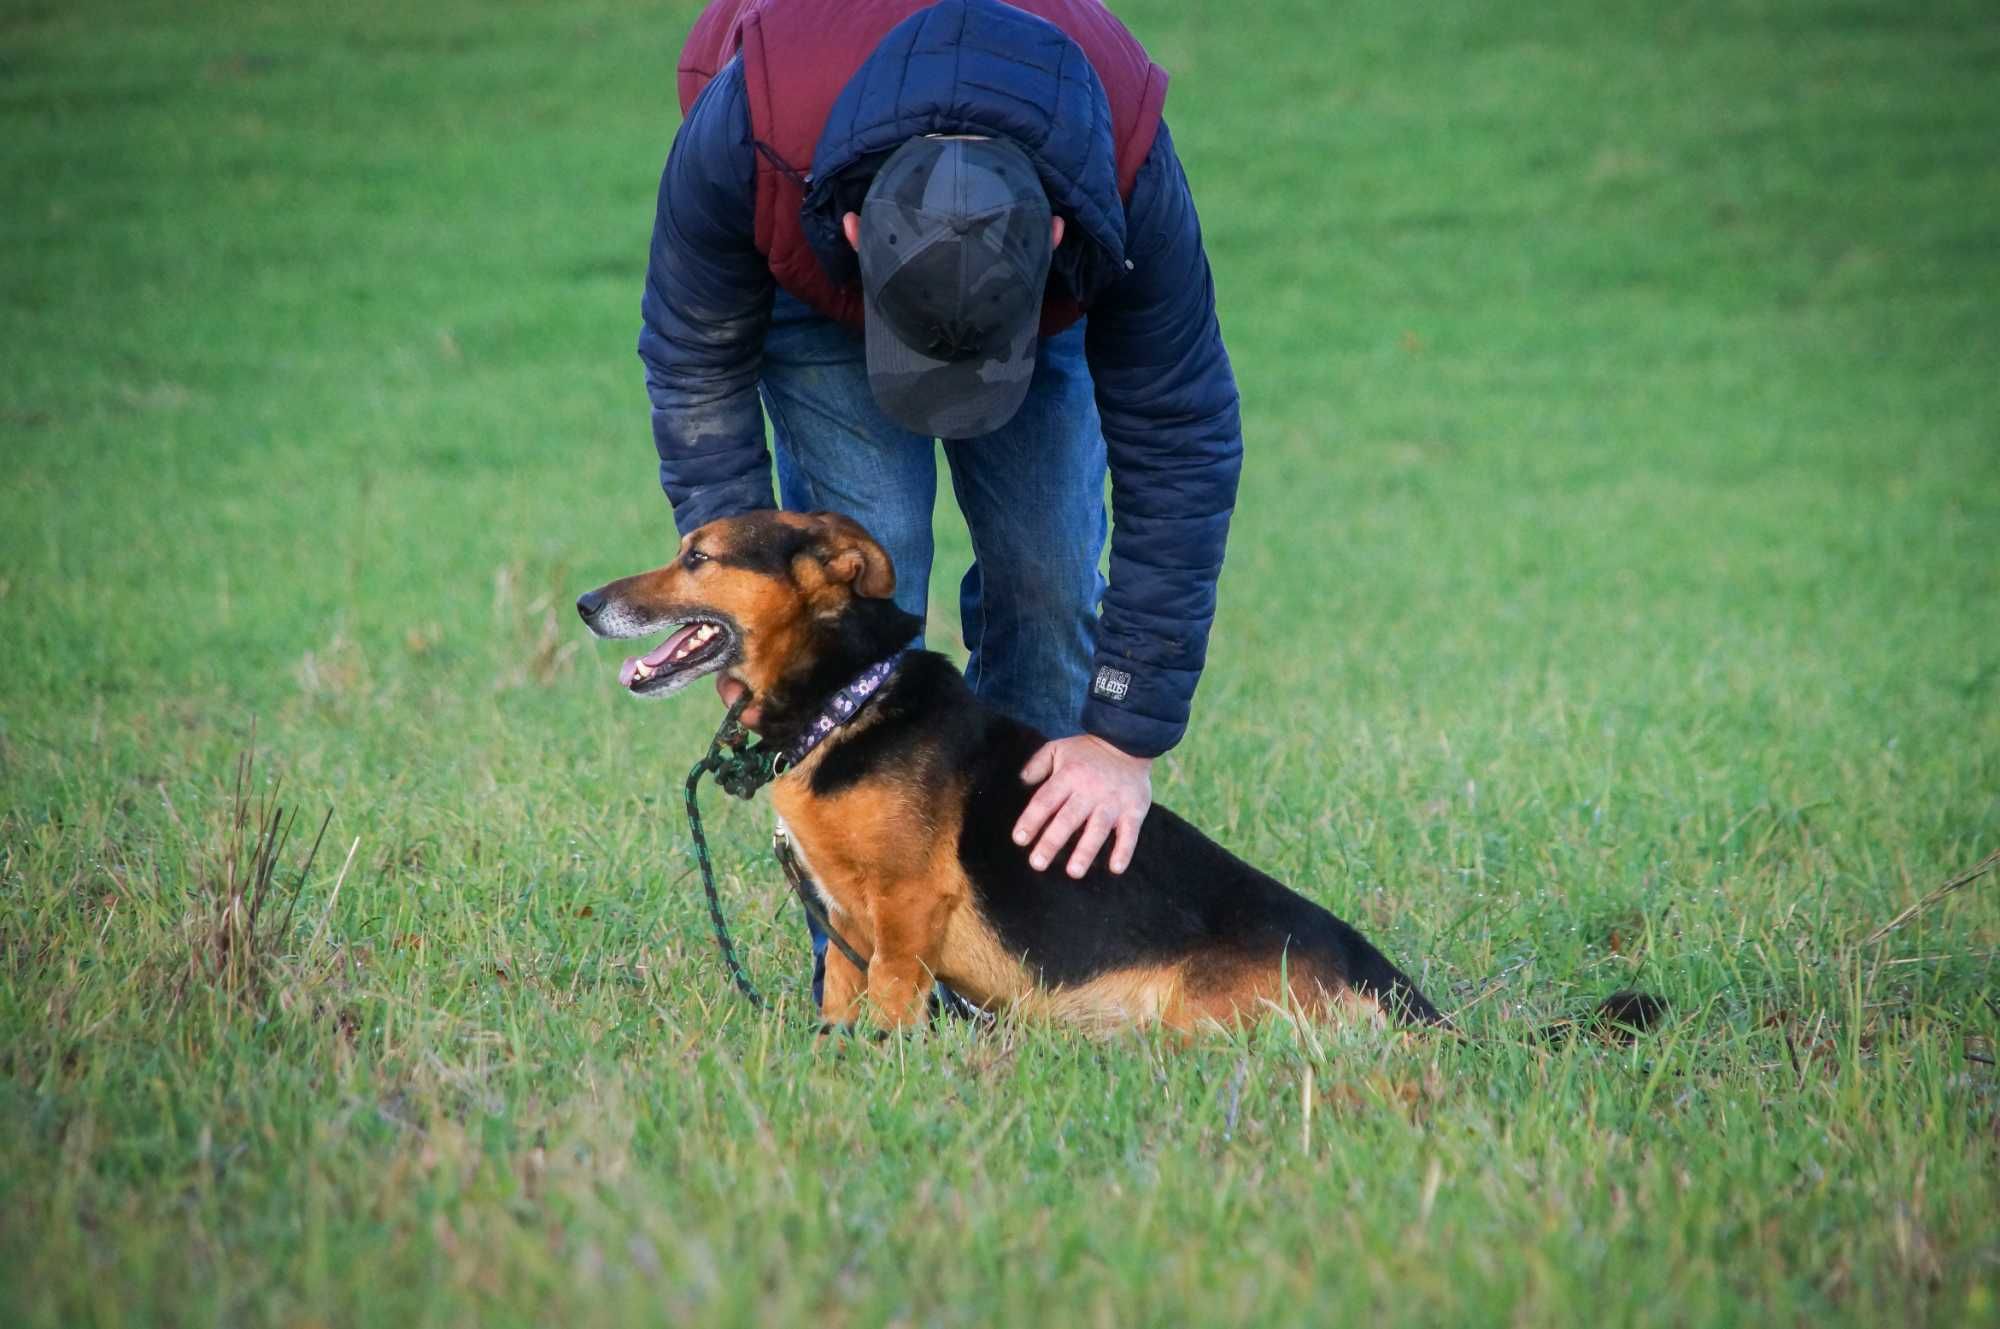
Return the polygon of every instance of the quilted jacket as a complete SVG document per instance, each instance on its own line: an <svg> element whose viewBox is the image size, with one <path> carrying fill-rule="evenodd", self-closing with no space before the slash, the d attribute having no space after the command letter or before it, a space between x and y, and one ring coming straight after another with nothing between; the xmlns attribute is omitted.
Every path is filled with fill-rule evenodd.
<svg viewBox="0 0 2000 1329"><path fill-rule="evenodd" d="M1085 345L1104 435L1112 492L1111 566L1082 728L1135 755L1155 756L1176 744L1185 730L1209 635L1242 452L1237 390L1217 322L1213 286L1190 189L1164 122L1124 196L1110 154L1078 150L1066 128L1075 122L1076 49L1051 29L1004 64L1004 84L979 59L934 59L937 32L990 56L1023 31L1023 12L993 0L945 0L893 29L863 61L830 108L812 162L801 222L822 264L837 283L855 279L850 254L836 241L838 212L852 205L886 150L914 133L983 132L1011 138L1034 158L1053 207L1078 232L1059 249L1052 276L1085 311ZM776 280L755 243L757 163L743 62L734 58L700 91L674 140L659 191L639 335L662 483L682 531L719 517L775 505L756 381Z"/></svg>

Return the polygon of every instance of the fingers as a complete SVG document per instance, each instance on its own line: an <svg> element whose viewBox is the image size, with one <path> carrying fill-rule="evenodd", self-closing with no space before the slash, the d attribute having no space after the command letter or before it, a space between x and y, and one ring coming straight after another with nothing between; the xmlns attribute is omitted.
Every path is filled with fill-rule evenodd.
<svg viewBox="0 0 2000 1329"><path fill-rule="evenodd" d="M1083 798L1073 794L1067 798L1043 831L1030 857L1031 866L1038 871L1045 869L1083 823L1092 810L1088 802Z"/></svg>
<svg viewBox="0 0 2000 1329"><path fill-rule="evenodd" d="M1084 877L1119 820L1108 806L1099 806L1090 815L1067 864L1067 875L1074 879Z"/></svg>
<svg viewBox="0 0 2000 1329"><path fill-rule="evenodd" d="M1048 779L1054 770L1056 749L1054 743L1046 743L1035 752L1021 772L1022 782L1030 784L1039 784Z"/></svg>
<svg viewBox="0 0 2000 1329"><path fill-rule="evenodd" d="M1050 781L1042 784L1023 810L1012 832L1012 839L1017 846L1026 846L1031 842L1048 820L1067 799L1069 790L1060 782Z"/></svg>
<svg viewBox="0 0 2000 1329"><path fill-rule="evenodd" d="M1110 872L1121 875L1130 865L1135 851L1143 813L1135 814L1128 812L1117 817L1114 845L1109 862Z"/></svg>
<svg viewBox="0 0 2000 1329"><path fill-rule="evenodd" d="M732 707L749 692L748 686L742 682L723 674L717 674L715 684L718 696L727 707ZM761 705L751 705L738 718L745 727L755 728L761 721Z"/></svg>

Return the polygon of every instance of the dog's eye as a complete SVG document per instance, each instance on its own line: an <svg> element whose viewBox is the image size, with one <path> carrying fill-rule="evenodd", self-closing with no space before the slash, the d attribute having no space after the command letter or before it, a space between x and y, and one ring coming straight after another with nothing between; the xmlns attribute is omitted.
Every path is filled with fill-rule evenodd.
<svg viewBox="0 0 2000 1329"><path fill-rule="evenodd" d="M689 549L683 558L683 565L690 569L694 568L710 560L710 556L704 552L697 549Z"/></svg>

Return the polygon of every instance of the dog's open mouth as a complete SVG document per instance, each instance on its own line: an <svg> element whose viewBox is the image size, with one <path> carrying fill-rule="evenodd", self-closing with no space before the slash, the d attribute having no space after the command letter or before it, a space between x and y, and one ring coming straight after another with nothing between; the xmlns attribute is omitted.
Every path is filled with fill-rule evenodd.
<svg viewBox="0 0 2000 1329"><path fill-rule="evenodd" d="M731 657L734 637L727 625L713 620L695 619L678 625L661 644L644 656L625 659L619 674L620 684L635 694L650 694L674 689L724 666Z"/></svg>

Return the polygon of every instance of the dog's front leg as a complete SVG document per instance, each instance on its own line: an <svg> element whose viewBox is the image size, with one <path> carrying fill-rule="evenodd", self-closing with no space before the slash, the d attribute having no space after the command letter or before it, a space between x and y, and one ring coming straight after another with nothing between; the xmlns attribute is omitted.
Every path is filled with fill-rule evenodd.
<svg viewBox="0 0 2000 1329"><path fill-rule="evenodd" d="M826 1025L844 1027L852 1025L857 1018L860 999L866 987L867 975L863 974L837 945L829 944L825 952L821 1010L822 1020Z"/></svg>
<svg viewBox="0 0 2000 1329"><path fill-rule="evenodd" d="M872 910L875 942L867 973L867 993L878 1018L889 1028L901 1029L923 1020L942 934L943 907L924 890L886 891L877 896Z"/></svg>

